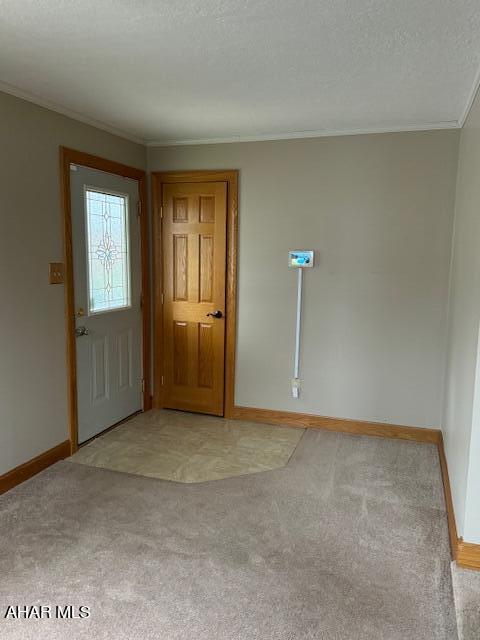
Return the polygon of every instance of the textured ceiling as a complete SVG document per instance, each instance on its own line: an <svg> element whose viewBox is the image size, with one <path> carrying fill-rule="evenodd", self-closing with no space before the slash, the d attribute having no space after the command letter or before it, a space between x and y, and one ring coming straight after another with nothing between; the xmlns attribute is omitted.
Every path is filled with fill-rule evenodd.
<svg viewBox="0 0 480 640"><path fill-rule="evenodd" d="M176 142L189 140L277 138L298 135L445 127L461 124L472 93L480 63L480 0L18 0L0 0L0 88L68 113L103 125L144 141Z"/></svg>

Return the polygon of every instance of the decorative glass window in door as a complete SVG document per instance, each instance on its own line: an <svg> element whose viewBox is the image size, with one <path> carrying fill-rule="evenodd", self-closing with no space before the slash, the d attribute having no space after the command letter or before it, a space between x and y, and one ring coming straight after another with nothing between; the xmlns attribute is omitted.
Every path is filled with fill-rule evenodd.
<svg viewBox="0 0 480 640"><path fill-rule="evenodd" d="M88 293L89 315L109 311L131 307L129 233L128 196L118 195L86 188L85 192L86 212L86 235L88 270Z"/></svg>

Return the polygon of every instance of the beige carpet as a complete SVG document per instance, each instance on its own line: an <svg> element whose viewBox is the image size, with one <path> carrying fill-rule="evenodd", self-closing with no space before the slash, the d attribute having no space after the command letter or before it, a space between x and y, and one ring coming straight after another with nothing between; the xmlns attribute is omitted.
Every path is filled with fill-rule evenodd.
<svg viewBox="0 0 480 640"><path fill-rule="evenodd" d="M436 445L307 430L285 468L204 483L183 484L66 462L59 463L0 497L0 639L5 640L457 640L452 592L448 532ZM9 604L28 604L90 606L89 619L6 620L2 615Z"/></svg>
<svg viewBox="0 0 480 640"><path fill-rule="evenodd" d="M153 410L135 417L103 435L81 448L70 460L81 464L172 481L191 483L215 480L270 470L283 467L289 460L305 430L286 427L281 427L226 420L210 416L163 410Z"/></svg>
<svg viewBox="0 0 480 640"><path fill-rule="evenodd" d="M471 570L461 568L454 561L451 566L452 574L454 598L457 616L459 640L480 640L480 571Z"/></svg>

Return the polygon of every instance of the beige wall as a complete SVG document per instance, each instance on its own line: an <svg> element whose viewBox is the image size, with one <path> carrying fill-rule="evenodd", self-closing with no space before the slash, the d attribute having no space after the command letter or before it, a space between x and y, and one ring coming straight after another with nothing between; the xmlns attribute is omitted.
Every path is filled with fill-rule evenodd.
<svg viewBox="0 0 480 640"><path fill-rule="evenodd" d="M477 96L461 135L458 172L449 315L449 341L445 398L444 429L445 445L459 535L464 536L467 541L480 543L480 394L478 347L480 312L480 97Z"/></svg>
<svg viewBox="0 0 480 640"><path fill-rule="evenodd" d="M155 148L148 148L149 170L240 169L239 292L236 404L427 427L440 427L445 349L448 280L459 132L437 131L284 141ZM287 268L287 249L316 249L318 266L306 273L301 371L303 386L300 401L290 398L294 345L296 274Z"/></svg>
<svg viewBox="0 0 480 640"><path fill-rule="evenodd" d="M150 169L236 168L240 170L240 247L237 404L422 426L438 426L440 415L448 272L458 137L458 132L444 131L257 143L150 148L148 152ZM65 145L143 168L146 154L143 147L0 92L0 124L2 219L0 242L0 280L3 299L0 316L0 474L67 439L67 424L64 307L64 287L48 285L48 262L63 259L58 163L58 145ZM295 274L285 267L288 248L313 248L319 252L316 268L306 274L302 363L303 390L299 402L290 398L294 329Z"/></svg>
<svg viewBox="0 0 480 640"><path fill-rule="evenodd" d="M0 260L0 289L2 296L0 315L0 474L5 472L67 439L66 376L64 310L64 287L48 285L48 262L62 260L63 254L60 200L58 146L65 145L141 168L145 168L145 151L143 147L0 92L0 187L1 209Z"/></svg>

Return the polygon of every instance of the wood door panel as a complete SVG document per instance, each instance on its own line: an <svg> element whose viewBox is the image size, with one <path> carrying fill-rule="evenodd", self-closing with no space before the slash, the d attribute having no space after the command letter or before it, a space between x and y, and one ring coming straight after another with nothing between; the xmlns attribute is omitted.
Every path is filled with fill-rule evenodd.
<svg viewBox="0 0 480 640"><path fill-rule="evenodd" d="M162 192L163 218L164 292L163 322L164 330L164 407L223 415L225 339L225 318L214 318L208 314L219 309L225 316L226 235L227 186L225 182L164 184Z"/></svg>
<svg viewBox="0 0 480 640"><path fill-rule="evenodd" d="M197 233L190 232L188 236L188 280L189 278L187 299L190 307L199 303L200 277L200 263L199 265L200 256L199 237Z"/></svg>
<svg viewBox="0 0 480 640"><path fill-rule="evenodd" d="M188 302L176 302L172 311L172 319L176 321L199 322L208 321L207 314L212 311L212 303L208 303L204 302L193 305Z"/></svg>
<svg viewBox="0 0 480 640"><path fill-rule="evenodd" d="M175 233L180 234L208 234L215 235L215 225L211 223L200 223L202 222L191 223L177 222L179 223L174 223L175 227Z"/></svg>
<svg viewBox="0 0 480 640"><path fill-rule="evenodd" d="M200 289L199 302L213 302L214 270L214 237L210 235L200 235L199 238L200 245L199 258L199 275Z"/></svg>
<svg viewBox="0 0 480 640"><path fill-rule="evenodd" d="M173 208L173 222L188 222L188 197L174 197L172 202Z"/></svg>
<svg viewBox="0 0 480 640"><path fill-rule="evenodd" d="M188 330L188 322L174 322L173 333L173 384L184 386L188 385Z"/></svg>
<svg viewBox="0 0 480 640"><path fill-rule="evenodd" d="M201 223L215 222L215 197L211 196L200 196L199 208L200 210L199 217Z"/></svg>
<svg viewBox="0 0 480 640"><path fill-rule="evenodd" d="M188 298L188 236L185 234L173 234L173 299L176 301L186 301Z"/></svg>
<svg viewBox="0 0 480 640"><path fill-rule="evenodd" d="M214 350L213 331L212 324L198 323L198 386L210 389L213 389L214 379L214 369L215 365Z"/></svg>

